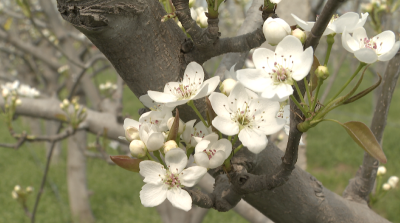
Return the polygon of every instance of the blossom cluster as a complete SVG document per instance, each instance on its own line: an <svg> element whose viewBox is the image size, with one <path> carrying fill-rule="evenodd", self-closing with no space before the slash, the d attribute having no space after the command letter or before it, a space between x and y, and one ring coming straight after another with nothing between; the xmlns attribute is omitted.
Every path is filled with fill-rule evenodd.
<svg viewBox="0 0 400 223"><path fill-rule="evenodd" d="M32 97L38 97L40 94L40 92L36 89L28 85L22 84L17 80L13 82L8 82L3 85L1 85L2 91L2 95L4 98L11 94L17 94L18 96L34 98Z"/></svg>
<svg viewBox="0 0 400 223"><path fill-rule="evenodd" d="M219 75L206 80L202 66L194 61L188 64L180 82L167 82L162 92L150 90L138 99L152 111L140 115L139 120L125 119L123 127L126 135L119 138L128 141L131 155L142 160L139 165L140 171L145 183L140 193L140 198L143 205L147 207L157 206L167 199L176 207L186 211L191 209L192 201L190 196L184 188L193 186L203 177L207 170L223 166L229 171L231 157L243 147L256 154L264 150L269 142L267 136L284 129L285 134L289 134L290 114L288 99L293 98L294 86L298 88L297 81L303 80L310 72L314 59L312 46L303 50L307 31L312 29L314 22L306 22L293 15L300 29L292 30L285 20L269 18L265 21L263 29L267 42L276 46L274 51L264 48L255 49L253 56L254 67L235 71L231 69L225 80L221 84ZM337 33L342 33L343 47L353 53L362 63L372 63L378 60L385 61L391 59L399 47L399 42L395 43L393 33L389 30L369 40L363 26L369 14L366 14L347 13L341 16L334 16L323 34L333 36ZM201 121L195 119L185 122L173 116L172 112L176 107L185 104L190 105ZM193 101L207 96L211 106L207 121L197 109ZM328 73L324 72L318 76L326 78ZM221 93L214 92L219 84ZM197 18L192 10L193 19Z"/></svg>

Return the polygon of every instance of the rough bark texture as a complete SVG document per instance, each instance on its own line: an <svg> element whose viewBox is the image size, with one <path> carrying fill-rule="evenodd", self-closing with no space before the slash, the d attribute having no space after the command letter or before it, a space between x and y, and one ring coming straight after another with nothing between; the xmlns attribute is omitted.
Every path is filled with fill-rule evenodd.
<svg viewBox="0 0 400 223"><path fill-rule="evenodd" d="M161 90L166 82L179 80L187 63L193 61L201 63L214 56L229 52L242 52L260 45L265 39L260 29L246 35L233 38L219 39L216 22L212 21L211 29L203 30L196 26L192 26L193 22L189 18L187 1L181 0L173 0L177 10L177 15L183 26L193 38L192 47L186 47L192 44L172 21L161 23L160 19L165 13L157 0L139 0L135 1L121 0L90 0L74 1L58 0L58 8L63 18L71 23L82 32L104 53L133 92L138 96L145 94L148 89ZM236 205L242 197L251 205L276 222L388 222L376 214L365 205L347 200L326 189L313 176L293 166L297 159L297 149L301 134L295 126L301 121L294 118L292 113L289 141L285 155L281 160L282 153L274 144L269 144L265 150L256 157L245 149L236 155L233 161L234 173L228 177L217 173L215 192L221 196L216 196L212 194L192 194L194 202L199 201L205 201L204 206L213 207L222 211L228 210ZM306 43L306 47L311 46L316 49L323 30L326 26L335 10L342 1L335 1L329 0ZM257 193L245 193L257 187ZM300 86L304 92L303 82L299 82ZM259 190L265 188L274 190ZM181 110L182 115L187 113Z"/></svg>

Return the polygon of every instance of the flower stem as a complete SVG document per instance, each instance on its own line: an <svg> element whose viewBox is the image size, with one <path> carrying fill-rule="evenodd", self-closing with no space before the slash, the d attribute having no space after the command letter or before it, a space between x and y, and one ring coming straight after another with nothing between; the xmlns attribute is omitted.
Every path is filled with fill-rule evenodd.
<svg viewBox="0 0 400 223"><path fill-rule="evenodd" d="M312 103L312 105L310 109L313 111L311 112L315 111L315 107L317 103L318 99L318 95L320 90L320 88L323 82L320 78L318 78L316 91L314 99Z"/></svg>
<svg viewBox="0 0 400 223"><path fill-rule="evenodd" d="M195 148L196 147L189 147L191 148L187 149L187 156L189 159L190 156L193 152Z"/></svg>
<svg viewBox="0 0 400 223"><path fill-rule="evenodd" d="M150 160L155 161L151 156L148 150L147 152L147 156L149 159Z"/></svg>
<svg viewBox="0 0 400 223"><path fill-rule="evenodd" d="M164 165L165 168L167 168L165 163L163 161L160 155L160 153L157 149L156 151L153 151L153 155L159 160L159 164L160 162L163 166Z"/></svg>
<svg viewBox="0 0 400 223"><path fill-rule="evenodd" d="M235 135L235 136L232 141L232 145L236 145L235 144L238 139L238 135Z"/></svg>
<svg viewBox="0 0 400 223"><path fill-rule="evenodd" d="M195 103L191 100L186 103L194 110L197 115L201 120L206 127L210 127L209 126L206 122L203 117L194 104Z"/></svg>
<svg viewBox="0 0 400 223"><path fill-rule="evenodd" d="M302 92L301 92L299 87L296 81L295 80L294 85L298 94L300 98L302 103L306 106L307 106L306 102L305 102Z"/></svg>
<svg viewBox="0 0 400 223"><path fill-rule="evenodd" d="M337 93L334 97L330 99L330 101L326 104L328 104L338 97L341 92L342 94L342 92L354 78L359 72L366 64L367 63L360 62L360 63L353 75L351 77L345 84Z"/></svg>
<svg viewBox="0 0 400 223"><path fill-rule="evenodd" d="M234 149L233 155L234 154L236 154L243 146L243 144L241 144L241 145Z"/></svg>
<svg viewBox="0 0 400 223"><path fill-rule="evenodd" d="M331 34L327 36L327 42L328 46L326 55L325 59L324 66L327 66L328 61L330 56L331 50L334 43L335 42L334 37L337 34L333 33L335 34Z"/></svg>
<svg viewBox="0 0 400 223"><path fill-rule="evenodd" d="M306 112L305 110L299 103L293 95L290 95L290 97L291 99L302 112L307 118L308 116L307 110Z"/></svg>

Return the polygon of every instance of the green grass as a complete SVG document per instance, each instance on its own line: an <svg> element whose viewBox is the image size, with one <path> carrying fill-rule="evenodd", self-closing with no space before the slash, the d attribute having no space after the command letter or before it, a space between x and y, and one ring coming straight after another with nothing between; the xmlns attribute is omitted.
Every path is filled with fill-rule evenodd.
<svg viewBox="0 0 400 223"><path fill-rule="evenodd" d="M115 166L111 166L100 160L87 159L88 188L94 193L90 196L91 207L98 222L104 223L113 222L162 222L155 208L146 208L141 205L139 197L139 191L143 184L139 175L124 170ZM308 145L307 149L308 171L321 181L325 187L341 195L349 180L354 175L362 162L363 150L356 145L339 125L329 122L324 122L309 131L307 139ZM31 185L36 189L29 199L28 205L31 210L41 180L43 167L45 163L45 149L43 144L26 144L18 150L0 148L0 177L0 222L18 222L24 223L29 221L19 204L11 198L11 192L14 186L18 184L24 187ZM66 151L64 146L61 162L51 167L47 184L37 213L37 222L71 222L69 211L66 177ZM383 147L388 158L386 179L392 175L400 175L400 163L395 159L400 156L397 139L399 135L400 119L400 105L396 102L400 100L400 90L395 92L384 137ZM345 106L332 112L329 117L344 122L352 120L361 121L369 125L372 115L371 94L369 96L355 103ZM385 198L379 201L373 208L377 212L393 222L400 222L400 190L396 189L388 192ZM232 211L221 214L212 209L207 215L204 222L222 222L239 223L246 222L243 218ZM142 105L125 86L124 97L124 114L129 114L134 118L138 118L137 111ZM0 142L14 142L3 125L0 125ZM115 80L115 76L105 73L96 77L97 83L105 82L106 79ZM18 120L13 124L17 130L30 129L22 121ZM370 74L366 74L361 90L373 82ZM335 81L335 86L342 82L346 81L346 75L343 71ZM332 94L336 93L337 88L334 88ZM91 135L88 142L95 138ZM56 194L52 189L51 185L56 189ZM110 149L110 153L116 153Z"/></svg>

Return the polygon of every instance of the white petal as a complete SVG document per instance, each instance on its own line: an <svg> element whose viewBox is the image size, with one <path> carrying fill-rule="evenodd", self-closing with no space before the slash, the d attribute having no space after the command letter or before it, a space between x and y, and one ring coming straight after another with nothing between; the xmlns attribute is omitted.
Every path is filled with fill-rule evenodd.
<svg viewBox="0 0 400 223"><path fill-rule="evenodd" d="M387 61L393 58L398 51L400 47L400 41L397 41L394 45L392 49L386 53L382 55L381 54L378 58L378 60L383 61Z"/></svg>
<svg viewBox="0 0 400 223"><path fill-rule="evenodd" d="M358 41L357 41L352 37L350 35L345 29L342 34L342 46L348 51L352 53L360 49L360 46Z"/></svg>
<svg viewBox="0 0 400 223"><path fill-rule="evenodd" d="M186 104L189 100L190 99L186 99L184 100L179 100L171 102L168 102L164 104L168 107L172 107L173 108L180 105Z"/></svg>
<svg viewBox="0 0 400 223"><path fill-rule="evenodd" d="M195 152L196 154L199 153L203 153L203 150L207 149L209 144L210 144L210 141L204 139L198 143L195 148Z"/></svg>
<svg viewBox="0 0 400 223"><path fill-rule="evenodd" d="M282 84L274 85L273 85L261 94L262 97L267 98L272 100L276 100L277 99L279 101L286 100L288 97L289 96L293 94L293 90L292 86L287 84L281 83ZM277 98L274 97L277 96Z"/></svg>
<svg viewBox="0 0 400 223"><path fill-rule="evenodd" d="M146 144L148 140L149 136L148 132L150 131L150 128L148 123L144 123L140 126L139 131L139 135L141 140Z"/></svg>
<svg viewBox="0 0 400 223"><path fill-rule="evenodd" d="M245 110L246 103L250 103L250 99L243 85L240 82L235 85L235 86L228 97L229 104L232 111L237 111L237 109L244 110Z"/></svg>
<svg viewBox="0 0 400 223"><path fill-rule="evenodd" d="M242 143L245 146L252 152L256 154L257 154L263 150L266 146L268 142L266 135L262 135L258 134L253 130L246 128L239 133L239 139Z"/></svg>
<svg viewBox="0 0 400 223"><path fill-rule="evenodd" d="M363 27L368 17L369 13L368 12L364 13L361 13L361 19L359 19L357 23L352 30L351 27L346 27L346 28L350 34L351 33L355 31L354 30L358 28Z"/></svg>
<svg viewBox="0 0 400 223"><path fill-rule="evenodd" d="M272 82L271 79L265 71L260 69L242 69L237 71L237 77L240 82L246 87L256 92L261 92L265 90L268 85L271 85Z"/></svg>
<svg viewBox="0 0 400 223"><path fill-rule="evenodd" d="M226 119L218 116L212 121L212 125L222 133L229 136L235 135L239 132L239 128L238 124L234 122L230 119Z"/></svg>
<svg viewBox="0 0 400 223"><path fill-rule="evenodd" d="M221 93L215 93L215 92L210 95L209 99L211 103L213 109L218 116L228 119L230 118L230 113L228 97L225 95Z"/></svg>
<svg viewBox="0 0 400 223"><path fill-rule="evenodd" d="M257 69L263 69L267 71L268 72L270 72L271 69L269 68L273 67L273 66L275 59L275 53L272 51L268 49L264 48L259 48L255 50L252 57L254 65L255 65Z"/></svg>
<svg viewBox="0 0 400 223"><path fill-rule="evenodd" d="M140 123L137 121L132 119L126 118L125 118L123 126L123 127L125 131L127 127L131 126L137 128L135 129L139 129L139 127Z"/></svg>
<svg viewBox="0 0 400 223"><path fill-rule="evenodd" d="M165 139L162 133L160 132L155 132L150 135L147 141L148 142L145 142L149 152L155 151L161 148L163 148L162 147L164 143L164 139Z"/></svg>
<svg viewBox="0 0 400 223"><path fill-rule="evenodd" d="M178 148L174 149L172 149L165 154L165 160L166 164L171 172L177 174L177 173L181 173L182 171L186 166L188 161L187 157L185 153L182 149Z"/></svg>
<svg viewBox="0 0 400 223"><path fill-rule="evenodd" d="M194 130L193 131L193 126L196 121L196 119L186 122L184 132L182 134L182 138L185 143L191 143L191 136Z"/></svg>
<svg viewBox="0 0 400 223"><path fill-rule="evenodd" d="M187 187L192 187L207 173L207 169L205 167L197 166L193 166L182 171L181 175L180 173L180 178L182 185L186 186Z"/></svg>
<svg viewBox="0 0 400 223"><path fill-rule="evenodd" d="M353 12L347 12L334 21L330 26L335 32L336 33L342 33L345 27L348 27L349 29L353 29L358 22L359 18L359 16L357 13Z"/></svg>
<svg viewBox="0 0 400 223"><path fill-rule="evenodd" d="M291 34L291 29L288 23L284 20L280 18L275 18L274 21L281 25L289 36L290 32Z"/></svg>
<svg viewBox="0 0 400 223"><path fill-rule="evenodd" d="M158 185L162 183L162 180L166 173L166 171L164 167L160 163L152 161L144 160L139 163L139 169L140 169L139 173L144 177L144 182L150 184Z"/></svg>
<svg viewBox="0 0 400 223"><path fill-rule="evenodd" d="M194 83L197 85L199 83L203 83L204 79L204 73L203 69L201 65L195 62L192 62L188 64L184 73L184 75L182 83L185 86L187 86Z"/></svg>
<svg viewBox="0 0 400 223"><path fill-rule="evenodd" d="M328 27L327 27L322 35L323 36L329 35L330 34L335 33L335 30L329 27L331 26L329 24Z"/></svg>
<svg viewBox="0 0 400 223"><path fill-rule="evenodd" d="M211 145L210 148L212 150L220 151L220 150L224 152L226 156L222 158L224 159L224 160L228 158L232 151L232 145L230 141L226 139L222 138L224 139L221 139Z"/></svg>
<svg viewBox="0 0 400 223"><path fill-rule="evenodd" d="M195 163L200 166L205 168L209 168L209 163L210 161L207 154L203 152L198 152L200 153L195 153L194 156Z"/></svg>
<svg viewBox="0 0 400 223"><path fill-rule="evenodd" d="M181 209L185 211L189 211L191 209L192 205L192 200L188 192L179 188L175 188L177 189L172 189L168 190L167 195L167 199L171 202L172 206L177 207L175 208Z"/></svg>
<svg viewBox="0 0 400 223"><path fill-rule="evenodd" d="M312 47L308 47L300 56L301 60L298 60L294 61L293 68L292 78L297 81L301 80L306 76L307 76L311 68L313 61L313 51Z"/></svg>
<svg viewBox="0 0 400 223"><path fill-rule="evenodd" d="M202 98L208 95L209 87L210 87L209 84L203 84L201 88L198 90L197 94L192 97L191 100L195 100L201 98Z"/></svg>
<svg viewBox="0 0 400 223"><path fill-rule="evenodd" d="M174 95L170 94L162 93L163 92L151 91L149 89L148 93L149 97L155 101L161 103L173 102L178 100Z"/></svg>
<svg viewBox="0 0 400 223"><path fill-rule="evenodd" d="M208 84L208 88L207 95L209 95L213 92L214 92L217 87L218 86L220 82L220 77L218 76L214 76L216 77L213 77L205 81L204 84Z"/></svg>
<svg viewBox="0 0 400 223"><path fill-rule="evenodd" d="M366 48L364 48L359 50L355 52L354 51L354 56L361 62L367 63L370 64L376 62L378 59L378 57L374 51L374 50Z"/></svg>
<svg viewBox="0 0 400 223"><path fill-rule="evenodd" d="M141 202L145 207L152 207L157 206L163 202L167 197L167 192L168 190L164 184L159 185L145 184L140 192L140 196Z"/></svg>
<svg viewBox="0 0 400 223"><path fill-rule="evenodd" d="M373 40L377 42L377 45L378 49L381 49L377 52L380 54L384 54L392 49L394 44L395 44L395 34L391 31L385 31L372 38ZM381 44L382 42L382 46Z"/></svg>
<svg viewBox="0 0 400 223"><path fill-rule="evenodd" d="M311 30L313 26L313 24L308 23L304 21L295 15L293 14L291 14L292 16L295 20L298 26L302 28L303 30L307 31L311 31Z"/></svg>
<svg viewBox="0 0 400 223"><path fill-rule="evenodd" d="M172 94L172 93L175 89L179 89L181 84L180 82L168 82L164 87L164 93L168 94Z"/></svg>
<svg viewBox="0 0 400 223"><path fill-rule="evenodd" d="M368 37L366 33L366 30L362 27L359 28L354 30L353 34L353 38L359 42L363 42L363 41L366 37L368 40ZM347 26L346 28L346 33L347 31Z"/></svg>
<svg viewBox="0 0 400 223"><path fill-rule="evenodd" d="M226 155L226 153L224 151L220 150L219 151L218 150L210 160L209 163L209 168L214 169L212 168L216 168L220 166L224 163ZM229 154L228 155L229 157Z"/></svg>
<svg viewBox="0 0 400 223"><path fill-rule="evenodd" d="M216 142L217 141L219 137L216 133L213 132L209 134L204 137L203 140L207 140L211 142L210 143Z"/></svg>
<svg viewBox="0 0 400 223"><path fill-rule="evenodd" d="M301 41L297 38L291 35L288 35L278 44L275 50L275 53L279 56L283 55L283 56L287 57L291 56L295 58L299 58L303 53L303 47Z"/></svg>
<svg viewBox="0 0 400 223"><path fill-rule="evenodd" d="M146 94L141 96L140 95L139 99L143 104L145 106L149 108L153 108L154 107L156 103L155 104L154 100L151 99L148 94Z"/></svg>

